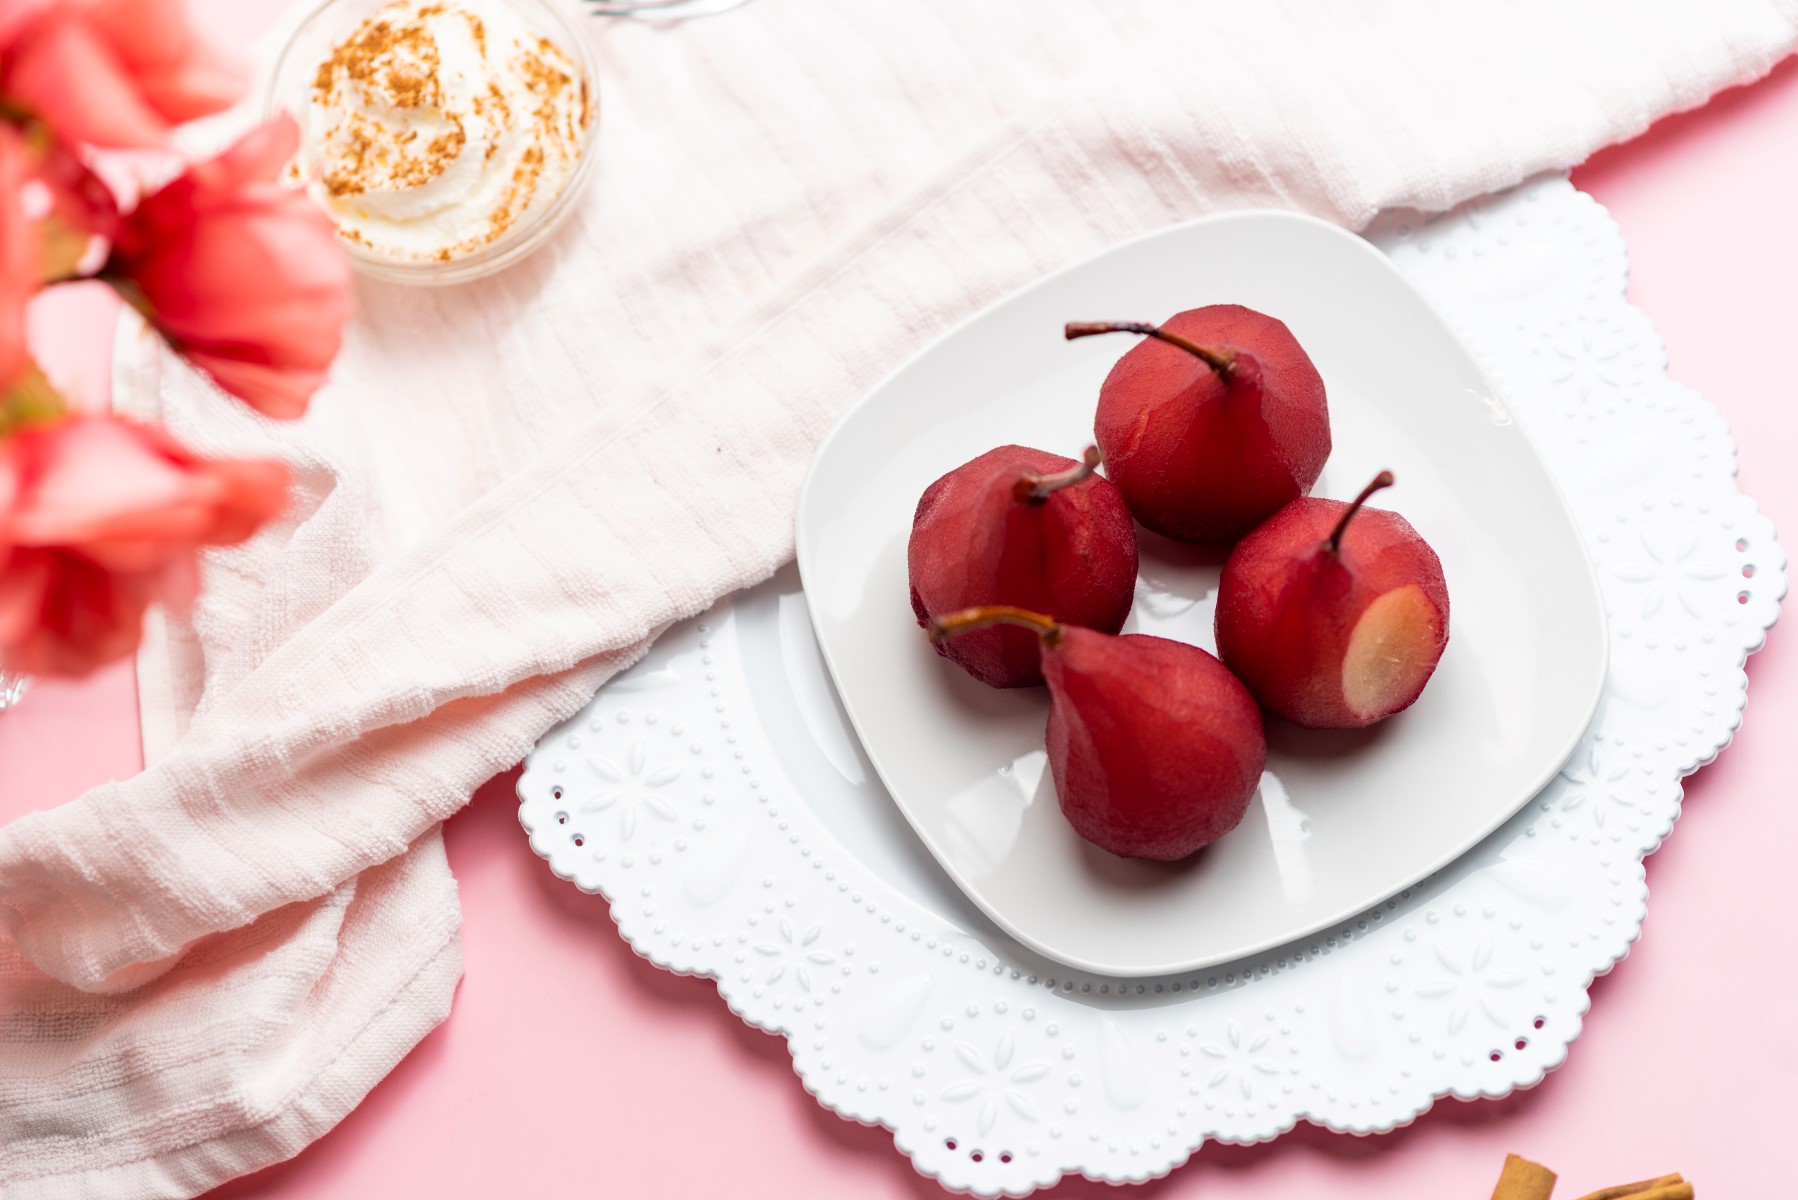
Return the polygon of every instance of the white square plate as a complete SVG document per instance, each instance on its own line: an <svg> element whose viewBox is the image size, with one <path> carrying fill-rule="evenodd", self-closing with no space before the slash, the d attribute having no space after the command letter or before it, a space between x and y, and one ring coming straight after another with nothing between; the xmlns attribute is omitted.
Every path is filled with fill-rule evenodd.
<svg viewBox="0 0 1798 1200"><path fill-rule="evenodd" d="M1200 220L1130 242L1053 276L986 310L917 355L854 408L821 447L800 502L797 556L817 635L845 706L877 771L923 842L972 900L1022 943L1079 969L1126 977L1179 972L1245 957L1350 918L1452 861L1520 808L1559 770L1594 715L1609 650L1598 585L1576 525L1542 461L1476 364L1435 311L1375 248L1324 222L1283 213L1242 213ZM1162 320L1179 310L1216 302L1244 303L1284 320L1315 360L1328 386L1335 449L1314 494L1348 498L1381 468L1392 468L1399 483L1375 502L1405 514L1441 555L1451 596L1451 641L1437 673L1414 708L1366 732L1314 734L1269 719L1270 770L1243 824L1196 857L1170 866L1120 860L1081 841L1061 817L1043 750L1046 691L988 689L933 652L909 611L905 548L917 496L936 477L991 447L1014 442L1075 456L1088 444L1099 381L1132 340L1123 336L1065 343L1062 323L1082 319ZM1213 595L1221 559L1141 531L1142 567L1130 629L1212 647Z"/></svg>

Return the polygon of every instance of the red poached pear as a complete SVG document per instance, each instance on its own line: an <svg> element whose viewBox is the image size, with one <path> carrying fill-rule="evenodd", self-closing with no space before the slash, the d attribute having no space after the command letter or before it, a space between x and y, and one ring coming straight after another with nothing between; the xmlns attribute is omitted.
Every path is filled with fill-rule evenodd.
<svg viewBox="0 0 1798 1200"><path fill-rule="evenodd" d="M1112 332L1135 333L1147 338L1121 357L1101 386L1094 433L1111 480L1119 487L1136 519L1151 530L1188 543L1236 541L1315 483L1332 448L1324 382L1312 362L1283 322L1241 305L1213 305L1181 312L1159 327L1135 323L1085 322L1066 325L1068 339Z"/></svg>
<svg viewBox="0 0 1798 1200"><path fill-rule="evenodd" d="M1022 628L1036 638L1051 701L1046 734L1048 757L1061 808L1075 831L1100 848L1124 857L1168 861L1186 857L1223 836L1241 821L1261 779L1267 752L1259 710L1240 682L1213 656L1189 644L1146 635L1111 636L1010 606L991 606L944 615L929 626L933 642L971 637L996 625Z"/></svg>
<svg viewBox="0 0 1798 1200"><path fill-rule="evenodd" d="M1449 599L1438 555L1404 518L1390 511L1364 507L1369 495L1393 483L1391 472L1382 472L1352 503L1316 498L1295 499L1237 545L1224 566L1218 594L1216 637L1220 657L1266 709L1308 728L1360 728L1407 708L1419 697L1446 647L1449 631Z"/></svg>
<svg viewBox="0 0 1798 1200"><path fill-rule="evenodd" d="M977 605L1010 604L1057 612L1065 623L1116 634L1122 628L1132 605L1138 560L1134 523L1117 487L1094 472L1100 461L1097 448L1089 448L1082 462L1014 444L989 451L938 479L925 490L917 506L908 548L911 605L920 625L928 628L933 617ZM1035 686L1044 683L1036 634L1015 627L987 628L951 642L937 642L937 651L993 687Z"/></svg>

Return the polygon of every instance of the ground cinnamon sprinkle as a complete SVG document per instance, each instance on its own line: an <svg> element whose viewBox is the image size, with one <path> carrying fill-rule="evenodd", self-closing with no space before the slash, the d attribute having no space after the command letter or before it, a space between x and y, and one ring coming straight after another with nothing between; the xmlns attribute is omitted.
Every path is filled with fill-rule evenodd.
<svg viewBox="0 0 1798 1200"><path fill-rule="evenodd" d="M474 101L479 104L485 100L492 110L492 120L496 126L509 130L513 121L510 107L502 91L497 84L490 81L485 98L477 96ZM485 156L487 161L491 161L499 149L499 138L489 138Z"/></svg>
<svg viewBox="0 0 1798 1200"><path fill-rule="evenodd" d="M442 103L442 91L437 75L440 64L439 50L426 22L429 16L443 10L435 7L418 11L400 22L375 16L365 23L320 65L314 83L314 101L333 104L338 98L339 76L389 98L395 107L410 108Z"/></svg>
<svg viewBox="0 0 1798 1200"><path fill-rule="evenodd" d="M441 108L444 96L438 74L441 53L426 21L445 10L435 4L397 18L374 17L367 21L320 65L312 89L315 104L335 105L346 82L400 109ZM416 130L397 136L354 113L335 139L335 158L323 173L322 182L327 194L338 197L361 194L375 188L422 185L443 172L463 148L466 138L462 123L449 113L452 130L431 140L420 153L408 153L406 147L416 138Z"/></svg>
<svg viewBox="0 0 1798 1200"><path fill-rule="evenodd" d="M573 76L552 64L552 58L560 56L553 45L539 36L535 53L525 52L518 56L515 65L529 88L539 100L534 114L541 128L554 128L556 121L556 102L559 95L573 83Z"/></svg>
<svg viewBox="0 0 1798 1200"><path fill-rule="evenodd" d="M589 82L555 43L527 28L503 4L490 0L398 1L372 14L320 64L312 80L314 187L350 242L424 260L446 261L499 242L563 186L580 157L594 114ZM444 186L420 193L453 169Z"/></svg>
<svg viewBox="0 0 1798 1200"><path fill-rule="evenodd" d="M504 201L491 217L485 236L480 239L481 244L490 244L506 233L533 201L537 184L543 170L544 156L540 147L532 146L525 151L511 179Z"/></svg>

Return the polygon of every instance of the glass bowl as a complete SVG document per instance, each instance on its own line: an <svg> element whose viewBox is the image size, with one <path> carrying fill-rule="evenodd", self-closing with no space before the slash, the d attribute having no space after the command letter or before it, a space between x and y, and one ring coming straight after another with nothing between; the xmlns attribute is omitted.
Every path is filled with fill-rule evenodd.
<svg viewBox="0 0 1798 1200"><path fill-rule="evenodd" d="M339 240L358 269L373 278L410 285L439 285L463 282L491 275L522 259L547 241L574 209L591 171L601 110L596 65L587 38L555 0L485 0L511 7L529 29L547 39L570 58L587 85L591 114L571 170L555 197L531 207L523 218L493 242L474 251L442 260L410 260L384 255L343 237ZM272 71L264 103L265 116L288 112L305 128L310 91L319 65L370 16L391 5L395 0L325 0L302 19L282 48ZM315 178L316 167L308 159L310 146L303 140L298 165L304 179Z"/></svg>

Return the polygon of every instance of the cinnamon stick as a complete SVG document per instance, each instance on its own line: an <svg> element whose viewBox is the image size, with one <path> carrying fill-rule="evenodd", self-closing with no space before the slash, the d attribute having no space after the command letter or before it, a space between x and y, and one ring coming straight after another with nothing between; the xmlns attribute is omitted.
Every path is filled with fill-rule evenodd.
<svg viewBox="0 0 1798 1200"><path fill-rule="evenodd" d="M1539 1164L1514 1154L1508 1154L1501 1174L1490 1200L1549 1200L1557 1178L1554 1172Z"/></svg>
<svg viewBox="0 0 1798 1200"><path fill-rule="evenodd" d="M1693 1200L1694 1194L1693 1186L1677 1172L1652 1179L1605 1188L1580 1198L1580 1200L1664 1200Z"/></svg>

